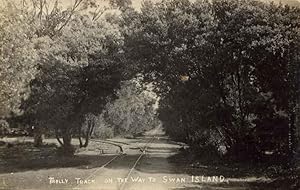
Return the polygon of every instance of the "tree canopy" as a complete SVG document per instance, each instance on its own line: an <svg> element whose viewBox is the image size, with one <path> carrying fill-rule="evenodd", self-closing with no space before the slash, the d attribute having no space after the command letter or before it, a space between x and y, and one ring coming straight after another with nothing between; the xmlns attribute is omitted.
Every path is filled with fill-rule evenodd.
<svg viewBox="0 0 300 190"><path fill-rule="evenodd" d="M87 142L98 116L102 114L108 123L117 129L133 133L137 133L160 123L155 119L158 114L164 128L170 137L186 142L196 149L207 148L211 150L224 146L229 154L235 157L257 157L270 149L277 154L286 156L292 154L297 143L296 131L299 120L299 90L300 8L286 5L250 0L195 0L164 0L158 3L144 0L140 10L134 9L131 1L110 0L106 7L102 7L92 0L76 0L68 9L60 8L56 0L51 10L44 0L40 0L33 6L23 5L19 7L9 3L1 11L0 18L0 79L0 118L24 111L24 116L39 129L45 129L54 133L61 145L70 147L72 136L85 137ZM152 84L149 94L145 94L145 84ZM153 103L159 99L158 109L153 109Z"/></svg>
<svg viewBox="0 0 300 190"><path fill-rule="evenodd" d="M155 80L162 95L160 106L160 113L163 124L170 135L189 143L194 146L201 147L213 144L217 141L211 139L218 138L218 142L227 147L227 150L233 154L240 156L258 155L266 149L266 144L260 143L265 134L274 131L273 136L282 136L281 143L286 146L284 150L289 152L292 144L296 144L294 135L295 125L295 112L299 94L299 23L300 19L299 8L274 4L267 4L257 1L227 1L223 0L190 2L186 1L173 0L155 4L147 0L142 7L140 13L133 14L128 11L123 13L124 22L130 22L126 25L134 32L129 33L125 45L126 54L137 61L151 80Z"/></svg>

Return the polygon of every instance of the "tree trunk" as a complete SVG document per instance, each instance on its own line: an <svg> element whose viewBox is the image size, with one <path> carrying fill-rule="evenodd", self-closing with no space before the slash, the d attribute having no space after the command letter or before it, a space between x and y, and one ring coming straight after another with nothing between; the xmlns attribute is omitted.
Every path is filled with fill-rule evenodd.
<svg viewBox="0 0 300 190"><path fill-rule="evenodd" d="M58 149L58 153L61 155L66 156L73 156L75 152L75 149L73 145L72 147L71 140L72 142L72 137L70 129L63 129L61 132L62 140L60 139L60 135L58 129L54 132L56 132L56 138L60 144L62 146Z"/></svg>
<svg viewBox="0 0 300 190"><path fill-rule="evenodd" d="M43 145L43 141L45 137L44 138L43 130L38 127L34 129L34 146L37 147L41 147L39 146Z"/></svg>
<svg viewBox="0 0 300 190"><path fill-rule="evenodd" d="M296 150L296 128L295 121L296 117L295 112L292 112L290 115L290 121L289 128L290 126L289 135L289 150L290 156L293 156Z"/></svg>
<svg viewBox="0 0 300 190"><path fill-rule="evenodd" d="M78 133L79 147L82 148L83 146L82 139L81 138L82 136L81 127L78 127Z"/></svg>
<svg viewBox="0 0 300 190"><path fill-rule="evenodd" d="M296 120L295 124L296 134L296 152L299 153L300 153L300 106L298 105L297 105Z"/></svg>
<svg viewBox="0 0 300 190"><path fill-rule="evenodd" d="M83 145L82 141L81 136L78 137L79 140L79 144L80 148L84 146Z"/></svg>
<svg viewBox="0 0 300 190"><path fill-rule="evenodd" d="M85 138L85 142L82 147L87 147L89 143L89 140L94 130L95 125L95 121L93 120L89 120L88 123L88 127L86 131Z"/></svg>
<svg viewBox="0 0 300 190"><path fill-rule="evenodd" d="M63 143L65 147L71 147L72 146L71 143L72 137L69 130L67 128L62 135Z"/></svg>
<svg viewBox="0 0 300 190"><path fill-rule="evenodd" d="M63 146L63 142L61 141L59 136L58 129L56 129L55 132L56 138L60 145Z"/></svg>
<svg viewBox="0 0 300 190"><path fill-rule="evenodd" d="M90 138L88 134L87 134L85 138L85 142L83 146L83 147L87 147L89 143L89 138Z"/></svg>

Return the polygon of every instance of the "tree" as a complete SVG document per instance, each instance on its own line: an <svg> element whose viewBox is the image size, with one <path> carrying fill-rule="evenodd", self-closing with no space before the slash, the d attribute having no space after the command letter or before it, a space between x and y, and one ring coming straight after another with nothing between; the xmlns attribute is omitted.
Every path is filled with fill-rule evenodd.
<svg viewBox="0 0 300 190"><path fill-rule="evenodd" d="M137 135L147 130L154 128L160 124L157 117L157 107L158 99L157 95L153 91L153 86L150 84L143 84L141 76L136 78L122 82L121 88L117 93L117 98L113 101L108 103L104 112L104 117L106 121L109 125L114 127L115 134L118 135L129 135L127 134Z"/></svg>
<svg viewBox="0 0 300 190"><path fill-rule="evenodd" d="M60 7L57 0L52 2L41 0L21 0L18 5L16 2L4 1L1 8L1 24L2 28L3 46L2 56L6 59L2 69L3 83L1 86L3 90L3 94L1 93L3 100L0 101L7 105L2 107L4 116L13 115L18 118L23 108L20 108L21 102L25 100L30 94L29 84L35 76L38 71L39 64L41 63L40 56L45 50L54 36L61 35L63 28L67 26L69 22L77 11L86 9L92 6L92 1L76 0L70 8L64 9ZM42 135L43 131L38 126L35 130L35 144L38 145L42 143ZM99 11L96 15L97 17L100 13Z"/></svg>
<svg viewBox="0 0 300 190"><path fill-rule="evenodd" d="M213 135L217 133L222 144L226 146L229 153L238 157L258 156L264 152L267 143L260 143L260 133L275 132L274 136L279 136L272 150L285 154L290 151L287 147L289 134L294 134L295 103L298 96L298 83L296 79L299 61L297 61L299 36L295 31L299 30L299 26L294 22L299 19L299 9L286 6L264 3L256 1L230 1L216 0L211 2L205 1L199 1L193 2L172 0L156 4L145 2L140 13L124 12L123 19L130 31L125 34L126 55L137 62L150 80L154 80L162 94L160 115L164 125L171 134L178 137L175 131L184 132L185 136L180 138L194 146L201 147L211 144ZM281 150L274 150L283 144ZM271 126L266 128L262 126ZM175 126L177 130L173 130Z"/></svg>
<svg viewBox="0 0 300 190"><path fill-rule="evenodd" d="M132 1L130 0L109 0L109 4L113 7L119 8L122 12L123 11L131 7L132 5Z"/></svg>
<svg viewBox="0 0 300 190"><path fill-rule="evenodd" d="M63 147L71 147L71 139L73 134L81 134L81 124L83 123L85 115L90 113L95 114L101 111L106 103L107 97L113 94L123 76L122 71L123 65L116 61L120 57L117 55L122 42L122 36L120 36L117 25L110 24L102 20L97 21L93 20L87 15L74 15L74 17L64 29L61 35L51 39L45 51L40 53L41 61L40 70L40 74L32 84L32 93L30 101L28 101L31 115L36 119L40 127L45 125L54 130L58 141Z"/></svg>
<svg viewBox="0 0 300 190"><path fill-rule="evenodd" d="M6 7L1 7L0 14L0 78L0 118L10 117L14 114L20 114L21 110L19 108L22 100L26 99L30 93L29 86L30 81L34 78L37 72L37 53L34 44L34 35L31 30L32 28L27 22L26 18L24 18L24 14L21 14L20 10L10 4Z"/></svg>

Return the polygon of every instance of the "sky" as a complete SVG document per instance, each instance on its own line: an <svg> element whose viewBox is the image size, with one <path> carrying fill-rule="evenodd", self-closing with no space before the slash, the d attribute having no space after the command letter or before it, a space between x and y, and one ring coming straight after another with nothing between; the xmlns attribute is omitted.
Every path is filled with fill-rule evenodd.
<svg viewBox="0 0 300 190"><path fill-rule="evenodd" d="M296 5L300 6L300 0L262 0L260 1L268 2L273 1L279 3L277 2L281 2L285 4ZM75 0L58 0L60 1L60 5L64 7L68 7L73 4ZM132 0L133 6L134 7L138 9L141 7L141 3L145 0ZM96 0L98 4L103 5L103 6L108 5L108 1L110 0ZM2 4L1 2L10 1L12 1L19 2L23 0L0 0L0 3L1 4ZM56 0L45 0L52 3ZM154 2L158 2L161 0L150 0ZM192 0L190 1L194 1L196 0Z"/></svg>
<svg viewBox="0 0 300 190"><path fill-rule="evenodd" d="M268 2L272 1L277 2L281 2L285 4L293 4L291 5L298 4L300 7L300 0L260 0L263 1ZM139 8L141 6L141 2L144 0L132 0L133 6L137 8ZM106 1L108 0L96 0L100 2ZM158 2L161 0L151 0L154 2ZM74 1L72 0L62 0L66 2L67 1ZM195 0L191 0L193 1Z"/></svg>
<svg viewBox="0 0 300 190"><path fill-rule="evenodd" d="M300 0L259 0L265 2L269 2L273 1L277 3L282 2L283 4L287 4L295 6L299 6L300 8ZM64 8L70 7L76 0L59 0L59 4ZM137 9L137 10L140 9L141 5L144 0L132 0L133 7ZM96 0L99 5L104 6L108 6L108 4L109 0ZM17 2L22 2L23 0L0 0L0 7L2 4L3 6L5 1L12 2L12 1L18 4L20 4ZM45 0L50 3L50 7L49 10L51 10L51 4L53 5L56 0ZM162 0L160 0L150 0L153 2L158 2ZM26 1L34 1L32 0L24 0ZM189 0L192 1L197 1L195 0Z"/></svg>
<svg viewBox="0 0 300 190"><path fill-rule="evenodd" d="M260 1L268 2L272 1L277 2L281 2L285 4L295 5L299 5L300 7L300 0L262 0ZM76 0L60 0L61 5L64 6L69 6ZM134 7L138 9L138 7L139 9L143 0L132 0L133 6ZM108 0L96 0L99 4L103 5L107 5L108 4ZM161 0L151 0L154 2L158 2ZM49 1L53 1L53 2L56 0L46 0ZM0 0L0 2L2 1L4 0Z"/></svg>

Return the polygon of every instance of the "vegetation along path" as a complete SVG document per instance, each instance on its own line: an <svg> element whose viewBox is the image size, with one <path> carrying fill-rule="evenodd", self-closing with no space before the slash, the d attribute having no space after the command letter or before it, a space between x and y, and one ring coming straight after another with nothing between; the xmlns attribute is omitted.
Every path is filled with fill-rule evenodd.
<svg viewBox="0 0 300 190"><path fill-rule="evenodd" d="M104 143L94 142L89 147L78 151L74 157L70 158L52 157L50 156L46 157L40 156L40 159L30 160L30 156L20 161L25 166L13 165L13 157L5 165L6 170L1 170L0 178L1 182L0 188L9 190L14 189L37 190L35 189L67 189L74 190L78 189L89 190L125 190L154 189L158 190L177 189L265 189L273 189L273 184L279 187L275 180L267 177L260 177L258 173L243 173L241 168L238 167L234 168L208 163L195 164L193 156L189 153L185 153L183 145L169 140L164 134L157 130L153 132L141 137L130 139L113 139L114 143L118 144L123 146L124 151L122 154L118 147ZM14 169L10 169L9 164L11 164ZM42 154L46 154L46 147Z"/></svg>

